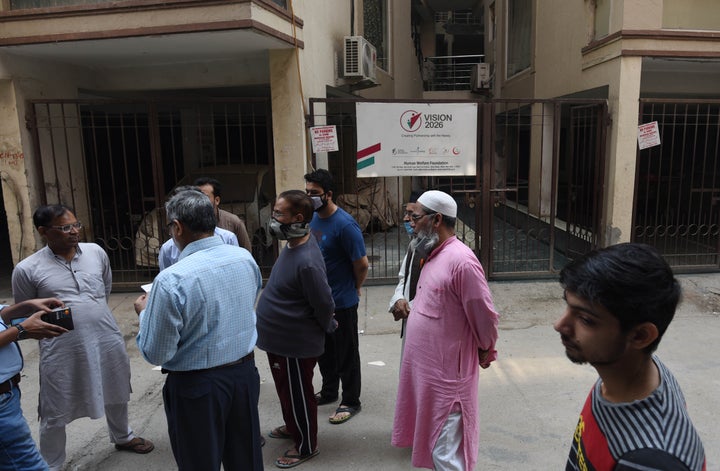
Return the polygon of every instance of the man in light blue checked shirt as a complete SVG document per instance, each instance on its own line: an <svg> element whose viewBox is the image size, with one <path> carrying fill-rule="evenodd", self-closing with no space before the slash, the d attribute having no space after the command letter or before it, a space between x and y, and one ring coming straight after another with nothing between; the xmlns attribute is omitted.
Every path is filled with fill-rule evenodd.
<svg viewBox="0 0 720 471"><path fill-rule="evenodd" d="M167 375L163 395L172 450L180 470L208 469L219 470L222 463L225 470L259 470L263 468L260 444L260 430L258 414L259 376L255 365L253 353L257 337L254 304L261 287L261 277L259 269L248 251L225 243L213 233L216 222L213 206L205 195L193 187L179 190L165 205L169 232L181 252L178 262L164 270L155 278L150 293L139 297L134 304L141 322L136 342L144 358L152 364L160 365Z"/></svg>

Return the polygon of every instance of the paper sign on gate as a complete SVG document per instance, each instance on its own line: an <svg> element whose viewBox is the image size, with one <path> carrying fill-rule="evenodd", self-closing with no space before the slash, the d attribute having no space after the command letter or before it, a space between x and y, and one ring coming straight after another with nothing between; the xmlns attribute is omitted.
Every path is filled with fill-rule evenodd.
<svg viewBox="0 0 720 471"><path fill-rule="evenodd" d="M659 145L661 144L658 126L658 121L654 121L649 123L638 125L638 143L640 150Z"/></svg>
<svg viewBox="0 0 720 471"><path fill-rule="evenodd" d="M324 126L315 126L310 128L312 145L312 149L314 153L321 152L333 152L339 150L336 128L336 125L326 125Z"/></svg>

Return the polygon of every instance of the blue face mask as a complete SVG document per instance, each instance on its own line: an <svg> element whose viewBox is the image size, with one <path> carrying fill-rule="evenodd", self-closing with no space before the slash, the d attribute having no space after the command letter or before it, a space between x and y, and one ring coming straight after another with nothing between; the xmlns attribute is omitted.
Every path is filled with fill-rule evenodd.
<svg viewBox="0 0 720 471"><path fill-rule="evenodd" d="M409 221L405 221L404 224L406 230L408 234L408 235L413 236L414 234L413 230Z"/></svg>

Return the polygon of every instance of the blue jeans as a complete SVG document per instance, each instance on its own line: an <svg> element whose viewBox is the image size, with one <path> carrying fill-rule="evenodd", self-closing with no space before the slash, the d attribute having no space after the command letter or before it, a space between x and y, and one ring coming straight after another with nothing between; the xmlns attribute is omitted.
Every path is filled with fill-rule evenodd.
<svg viewBox="0 0 720 471"><path fill-rule="evenodd" d="M20 400L21 394L19 389L15 387L6 393L0 394L0 471L23 471L48 470L48 466L40 455L35 443L32 438L29 427L22 413Z"/></svg>

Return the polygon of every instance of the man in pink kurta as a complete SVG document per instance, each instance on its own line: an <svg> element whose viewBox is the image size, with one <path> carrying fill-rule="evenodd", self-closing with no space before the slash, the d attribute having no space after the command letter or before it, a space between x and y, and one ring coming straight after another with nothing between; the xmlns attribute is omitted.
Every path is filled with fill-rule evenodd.
<svg viewBox="0 0 720 471"><path fill-rule="evenodd" d="M445 193L433 190L424 193L418 200L419 206L411 217L419 248L429 254L422 269L407 326L405 350L402 360L392 439L392 445L399 447L413 447L412 466L435 469L473 469L477 460L479 440L478 415L478 391L479 367L487 368L496 357L497 316L482 267L473 252L453 235L457 209L455 201Z"/></svg>

